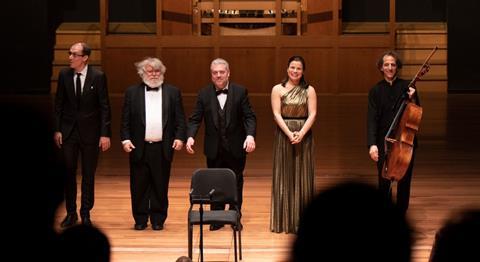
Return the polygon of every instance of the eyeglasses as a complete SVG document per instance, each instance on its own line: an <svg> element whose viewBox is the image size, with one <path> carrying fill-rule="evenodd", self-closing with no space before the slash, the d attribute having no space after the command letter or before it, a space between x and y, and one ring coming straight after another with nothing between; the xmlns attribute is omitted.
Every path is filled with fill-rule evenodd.
<svg viewBox="0 0 480 262"><path fill-rule="evenodd" d="M82 54L78 54L70 51L68 52L69 56L78 57L82 57L86 55Z"/></svg>

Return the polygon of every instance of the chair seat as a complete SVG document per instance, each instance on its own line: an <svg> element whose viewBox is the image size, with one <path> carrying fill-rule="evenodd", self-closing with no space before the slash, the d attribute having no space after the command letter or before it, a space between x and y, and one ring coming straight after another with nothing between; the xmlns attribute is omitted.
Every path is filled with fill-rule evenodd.
<svg viewBox="0 0 480 262"><path fill-rule="evenodd" d="M238 217L238 212L234 210L210 210L208 211L203 213L203 224L210 224L215 223L224 224L235 225L239 222ZM189 219L190 223L195 224L199 224L200 222L200 212L195 210L192 210L189 214Z"/></svg>

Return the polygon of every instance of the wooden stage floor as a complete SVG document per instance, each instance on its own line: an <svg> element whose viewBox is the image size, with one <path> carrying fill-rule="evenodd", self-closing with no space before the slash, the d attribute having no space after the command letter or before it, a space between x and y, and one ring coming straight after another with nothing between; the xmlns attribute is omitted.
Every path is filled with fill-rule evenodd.
<svg viewBox="0 0 480 262"><path fill-rule="evenodd" d="M453 211L472 206L480 207L480 143L477 137L480 132L480 95L454 95L427 93L422 95L424 114L419 134L420 145L417 154L411 193L411 205L407 215L415 229L414 262L427 262L435 232L444 221ZM187 254L187 224L188 194L191 173L197 168L206 166L202 152L203 144L202 131L197 138L196 155L188 155L183 151L176 154L173 164L169 195L169 214L164 231L154 231L149 228L143 231L134 231L130 207L128 157L121 149L119 138L120 114L123 97L112 96L113 136L111 150L101 155L96 178L96 200L92 215L93 222L107 234L112 244L113 262L139 261L174 261L177 257ZM366 95L320 95L318 101L318 117L314 127L315 145L316 189L320 190L344 180L357 180L373 183L377 182L374 163L368 157L366 145ZM257 150L248 156L245 174L243 221L244 229L242 236L244 261L287 261L294 235L270 233L269 227L270 189L271 185L273 120L271 114L269 95L252 95L251 100L258 119ZM233 261L233 241L230 228L226 228L216 232L204 231L205 261ZM184 96L186 115L191 114L195 96ZM65 213L62 205L58 211L56 224L57 228ZM198 247L198 228L195 229L194 246ZM194 251L194 261L199 261L197 247Z"/></svg>

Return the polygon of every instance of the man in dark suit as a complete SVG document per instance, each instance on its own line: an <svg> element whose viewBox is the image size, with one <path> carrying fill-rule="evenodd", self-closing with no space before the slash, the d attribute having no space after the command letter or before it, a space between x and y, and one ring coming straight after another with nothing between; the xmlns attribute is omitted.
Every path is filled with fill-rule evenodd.
<svg viewBox="0 0 480 262"><path fill-rule="evenodd" d="M72 45L69 51L70 68L63 69L59 74L57 91L55 101L55 129L54 140L57 146L61 149L66 170L65 185L65 196L67 215L61 224L62 228L74 225L78 219L76 208L76 197L77 193L76 174L78 157L81 155L82 182L81 189L81 204L80 213L83 224L91 225L90 211L93 207L94 201L94 177L99 154L99 147L103 152L110 148L111 124L111 113L108 94L106 77L104 73L88 65L88 60L92 50L84 43L77 43Z"/></svg>
<svg viewBox="0 0 480 262"><path fill-rule="evenodd" d="M385 137L393 121L401 103L397 103L408 97L419 105L418 95L413 87L409 87L409 81L402 79L398 77L398 70L402 68L402 63L397 53L392 51L386 51L380 58L377 63L377 67L384 78L369 90L368 101L367 124L367 140L370 158L377 163L378 183L380 190L388 201L391 201L392 195L392 181L383 177L383 168L386 156L384 145ZM409 166L402 179L397 182L397 189L396 202L402 212L406 213L409 205L410 191L415 155L415 150L417 143L416 137L414 143L414 148Z"/></svg>
<svg viewBox="0 0 480 262"><path fill-rule="evenodd" d="M218 58L212 61L210 69L212 82L199 92L195 108L189 119L188 124L186 151L192 154L194 153L193 147L195 142L194 138L196 135L203 119L205 120L205 129L204 152L207 159L207 168L230 168L235 172L237 179L237 184L240 208L243 200L242 194L243 188L243 171L245 167L246 158L246 154L255 151L256 117L249 101L247 89L234 83L229 82L230 71L228 62L220 58ZM224 209L225 207L221 205L212 205L212 209ZM216 230L222 227L218 225L211 225L209 230Z"/></svg>
<svg viewBox="0 0 480 262"><path fill-rule="evenodd" d="M173 158L174 150L181 150L185 139L185 132L186 126L181 94L177 87L163 82L166 68L158 58L149 57L135 64L138 73L142 79L142 83L129 87L126 91L122 115L121 138L124 151L129 153L130 171L130 182L132 211L135 222L134 230L145 230L149 217L153 230L162 230L167 217L168 201L168 192L171 164Z"/></svg>

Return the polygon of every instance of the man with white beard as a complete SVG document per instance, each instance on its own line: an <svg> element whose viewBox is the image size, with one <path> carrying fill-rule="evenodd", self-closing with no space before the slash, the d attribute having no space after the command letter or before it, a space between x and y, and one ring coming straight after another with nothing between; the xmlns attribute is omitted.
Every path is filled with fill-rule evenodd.
<svg viewBox="0 0 480 262"><path fill-rule="evenodd" d="M125 152L129 153L132 213L135 221L134 230L145 230L149 218L153 230L162 230L167 217L168 201L168 187L174 150L181 150L185 139L185 118L180 90L174 86L163 82L166 68L158 58L148 57L136 63L137 72L142 79L142 83L130 87L126 90L122 112L121 137L122 145Z"/></svg>

